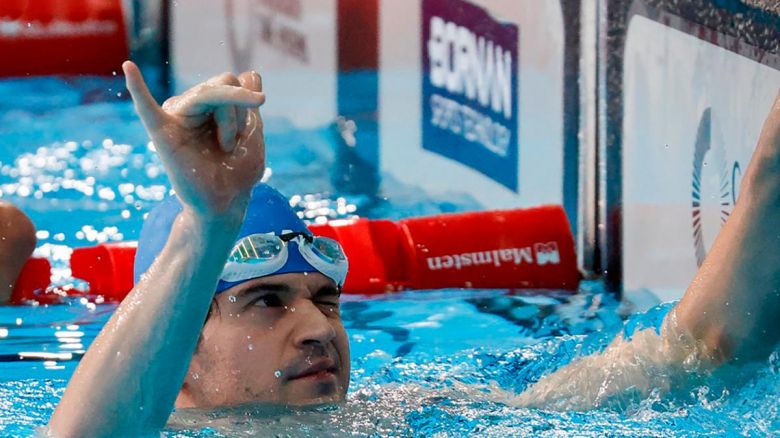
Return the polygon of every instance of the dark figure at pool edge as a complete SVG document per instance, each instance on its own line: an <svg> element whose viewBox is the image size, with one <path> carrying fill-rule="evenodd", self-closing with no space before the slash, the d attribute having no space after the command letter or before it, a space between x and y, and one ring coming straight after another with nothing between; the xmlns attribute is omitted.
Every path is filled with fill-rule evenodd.
<svg viewBox="0 0 780 438"><path fill-rule="evenodd" d="M27 216L18 207L6 202L0 202L0 305L8 302L16 280L20 273L26 260L30 257L36 245L35 227Z"/></svg>
<svg viewBox="0 0 780 438"><path fill-rule="evenodd" d="M220 75L158 106L149 93L136 66L128 61L123 67L137 111L155 145L180 201L167 214L176 213L157 230L146 223L138 249L141 254L145 233L162 233L163 248L148 251L158 255L97 337L76 370L49 424L54 436L102 436L114 433L135 434L162 429L174 407L211 407L255 401L284 405L332 403L344 400L349 381L349 345L338 311L339 263L315 266L305 252L312 249L311 238L291 221L280 228L258 221L255 229L244 229L258 207L252 205L251 194L265 167L265 148L258 108L265 100L259 75L253 72ZM660 335L650 328L635 334L629 341L619 337L602 353L580 359L549 375L510 401L520 405L590 409L628 389L645 393L659 384L639 362L669 369L694 365L707 372L723 364L766 359L780 338L775 316L780 310L780 262L776 226L780 221L780 97L767 119L743 183L740 200L685 295L664 320ZM272 231L291 258L303 268L251 267L263 255L237 251L246 232L258 235ZM604 384L607 371L621 377ZM282 209L269 208L268 215L284 215ZM259 186L263 196L274 196L267 187Z"/></svg>

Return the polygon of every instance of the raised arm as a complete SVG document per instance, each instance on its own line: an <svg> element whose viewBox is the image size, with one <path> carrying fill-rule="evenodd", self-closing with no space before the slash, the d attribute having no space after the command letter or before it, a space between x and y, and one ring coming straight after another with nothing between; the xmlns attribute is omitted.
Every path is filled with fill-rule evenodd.
<svg viewBox="0 0 780 438"><path fill-rule="evenodd" d="M59 437L76 436L137 435L163 427L174 405L209 308L220 273L243 220L251 189L265 170L265 153L261 120L257 109L264 101L260 77L255 73L245 73L237 78L226 73L167 101L161 109L152 98L137 67L130 61L123 65L128 87L139 115L153 141L183 208L159 257L123 302L95 340L77 368L50 422L51 433Z"/></svg>
<svg viewBox="0 0 780 438"><path fill-rule="evenodd" d="M766 359L780 339L780 215L780 97L779 93L763 126L756 149L744 177L739 200L728 221L719 234L704 262L682 299L670 315L677 320L679 328L701 343L704 353L717 364L728 361L742 362Z"/></svg>
<svg viewBox="0 0 780 438"><path fill-rule="evenodd" d="M619 336L602 353L577 360L539 381L513 401L526 406L539 406L566 409L590 409L638 395L646 395L654 389L669 389L684 381L685 373L710 371L725 363L765 360L780 339L780 249L780 104L779 94L765 122L750 163L743 179L739 201L682 299L666 316L661 327L660 335L651 329L640 331L629 340Z"/></svg>

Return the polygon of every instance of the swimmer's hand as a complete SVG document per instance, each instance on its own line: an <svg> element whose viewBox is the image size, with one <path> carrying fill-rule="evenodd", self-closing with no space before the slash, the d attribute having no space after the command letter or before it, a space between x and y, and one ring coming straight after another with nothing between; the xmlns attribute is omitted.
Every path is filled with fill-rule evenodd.
<svg viewBox="0 0 780 438"><path fill-rule="evenodd" d="M175 190L182 203L198 214L207 218L224 214L235 207L243 213L243 207L251 190L265 170L265 147L263 135L263 124L257 108L265 102L261 78L256 72L245 72L237 76L226 72L169 99L160 107L150 93L138 68L134 63L127 61L123 65L127 87L135 104L135 108L148 132L165 167Z"/></svg>

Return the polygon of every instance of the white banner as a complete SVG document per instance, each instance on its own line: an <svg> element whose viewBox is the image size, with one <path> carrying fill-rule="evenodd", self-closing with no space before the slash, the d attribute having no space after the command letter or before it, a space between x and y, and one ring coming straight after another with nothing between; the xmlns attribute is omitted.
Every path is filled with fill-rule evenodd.
<svg viewBox="0 0 780 438"><path fill-rule="evenodd" d="M694 275L700 263L734 206L741 179L756 144L760 129L780 86L780 72L754 60L641 16L635 16L630 20L624 58L623 182L623 258L625 291L649 289L662 299L679 298ZM753 48L742 43L745 53Z"/></svg>

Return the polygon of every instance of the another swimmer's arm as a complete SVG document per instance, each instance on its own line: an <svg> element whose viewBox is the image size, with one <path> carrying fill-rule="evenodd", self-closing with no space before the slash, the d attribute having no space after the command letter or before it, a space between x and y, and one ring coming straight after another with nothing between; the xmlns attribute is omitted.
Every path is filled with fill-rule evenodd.
<svg viewBox="0 0 780 438"><path fill-rule="evenodd" d="M13 288L24 265L36 247L36 235L35 228L30 219L18 208L7 202L0 201L0 305L6 304L11 297Z"/></svg>
<svg viewBox="0 0 780 438"><path fill-rule="evenodd" d="M628 342L620 335L602 352L577 359L541 379L518 396L506 396L505 402L514 405L547 409L583 411L606 406L617 407L636 396L645 397L656 389L665 392L674 386L682 374L683 369L682 365L690 354L689 346L677 344L673 336L669 336L669 327L665 323L659 336L653 328L636 332Z"/></svg>
<svg viewBox="0 0 780 438"><path fill-rule="evenodd" d="M225 73L170 99L161 109L151 96L136 66L128 61L123 66L128 86L140 117L153 141L183 208L175 223L165 247L152 266L102 330L79 365L50 422L51 432L56 436L135 436L162 428L173 407L205 320L217 281L242 222L251 190L264 171L265 157L262 124L257 107L264 102L259 74L247 72L238 77Z"/></svg>
<svg viewBox="0 0 780 438"><path fill-rule="evenodd" d="M740 196L728 222L722 229L699 271L680 302L672 312L681 330L700 342L706 354L716 364L728 361L743 362L766 359L780 339L780 324L777 319L780 312L780 93L763 126L756 149L743 179Z"/></svg>
<svg viewBox="0 0 780 438"><path fill-rule="evenodd" d="M743 179L740 197L727 223L722 229L702 266L681 300L664 320L660 336L652 329L636 333L629 342L619 337L601 353L575 361L536 383L514 401L522 405L553 407L568 409L591 409L632 392L646 395L655 388L663 390L674 384L675 373L679 371L708 371L726 362L743 362L766 359L780 339L780 324L776 321L780 310L780 148L780 96L779 94L762 129L756 149Z"/></svg>

